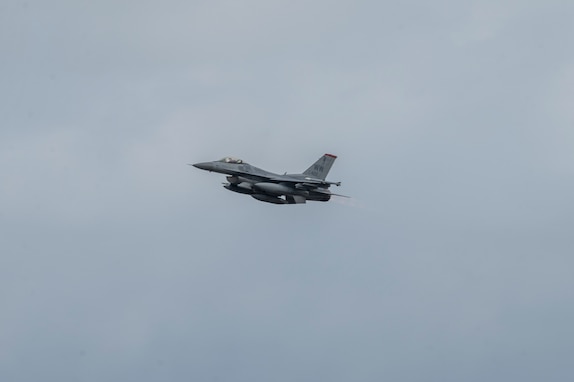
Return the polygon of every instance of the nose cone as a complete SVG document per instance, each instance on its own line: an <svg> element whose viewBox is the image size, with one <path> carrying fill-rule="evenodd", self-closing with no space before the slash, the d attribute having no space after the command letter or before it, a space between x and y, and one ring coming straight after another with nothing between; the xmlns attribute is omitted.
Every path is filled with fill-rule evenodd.
<svg viewBox="0 0 574 382"><path fill-rule="evenodd" d="M196 163L192 165L197 168L204 170L209 171L211 171L213 168L213 164L210 162L199 162L201 163Z"/></svg>

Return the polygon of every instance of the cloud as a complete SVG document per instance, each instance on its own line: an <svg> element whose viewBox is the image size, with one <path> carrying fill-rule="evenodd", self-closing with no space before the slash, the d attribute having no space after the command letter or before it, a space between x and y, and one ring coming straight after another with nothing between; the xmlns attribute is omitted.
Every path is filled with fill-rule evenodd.
<svg viewBox="0 0 574 382"><path fill-rule="evenodd" d="M554 2L544 5L508 3L405 3L249 2L77 3L59 1L48 6L38 3L4 5L0 47L5 57L0 96L0 302L4 313L0 331L0 378L8 380L68 379L93 380L211 379L358 380L447 380L568 379L568 326L572 315L571 247L570 106L572 54L564 48L564 36L571 35L570 9ZM186 164L232 155L275 172L303 170L326 151L339 156L329 176L344 183L336 191L353 197L299 206L272 206L221 188L222 176L202 172Z"/></svg>

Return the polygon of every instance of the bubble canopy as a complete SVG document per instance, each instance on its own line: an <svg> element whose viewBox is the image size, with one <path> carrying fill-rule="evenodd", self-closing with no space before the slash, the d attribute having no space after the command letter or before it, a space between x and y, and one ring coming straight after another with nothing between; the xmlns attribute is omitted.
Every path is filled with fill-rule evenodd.
<svg viewBox="0 0 574 382"><path fill-rule="evenodd" d="M226 157L219 160L219 162L228 163L232 163L239 164L243 163L243 160L231 157Z"/></svg>

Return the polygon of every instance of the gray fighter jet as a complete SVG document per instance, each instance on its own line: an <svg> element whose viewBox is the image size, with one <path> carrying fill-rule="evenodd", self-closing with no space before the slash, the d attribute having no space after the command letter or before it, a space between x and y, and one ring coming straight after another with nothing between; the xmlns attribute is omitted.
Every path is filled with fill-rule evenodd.
<svg viewBox="0 0 574 382"><path fill-rule="evenodd" d="M239 159L227 157L217 161L192 164L197 168L208 171L226 174L228 183L224 183L224 187L231 191L243 194L247 194L260 201L276 204L299 204L304 203L308 200L313 201L329 201L332 195L343 196L331 193L329 189L331 185L340 186L341 182L331 182L325 180L337 156L326 154L301 174L275 174L250 165Z"/></svg>

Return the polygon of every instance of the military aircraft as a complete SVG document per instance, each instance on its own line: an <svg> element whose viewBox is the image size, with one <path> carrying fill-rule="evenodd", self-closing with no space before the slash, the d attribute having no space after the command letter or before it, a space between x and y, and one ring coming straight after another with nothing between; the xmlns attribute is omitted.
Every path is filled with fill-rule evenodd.
<svg viewBox="0 0 574 382"><path fill-rule="evenodd" d="M301 174L286 174L281 175L266 171L246 163L240 159L227 157L217 161L197 163L192 166L204 170L226 174L228 183L224 183L224 187L231 191L243 194L247 194L260 201L276 204L301 204L307 201L329 201L332 195L343 196L331 193L329 189L331 185L341 186L341 182L331 182L325 180L337 156L330 154L326 154Z"/></svg>

